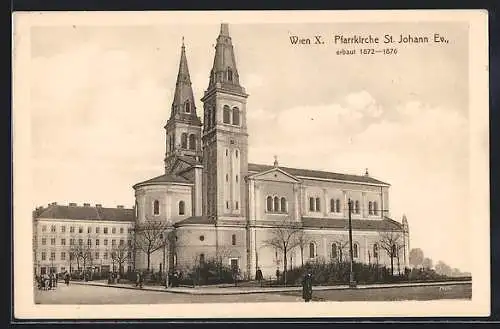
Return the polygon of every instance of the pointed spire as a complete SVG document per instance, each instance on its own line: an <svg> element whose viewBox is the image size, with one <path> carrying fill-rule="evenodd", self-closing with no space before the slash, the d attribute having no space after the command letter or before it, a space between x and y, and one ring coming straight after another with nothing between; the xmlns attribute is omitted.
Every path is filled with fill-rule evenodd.
<svg viewBox="0 0 500 329"><path fill-rule="evenodd" d="M365 174L363 175L368 176L369 176L368 168L365 168Z"/></svg>
<svg viewBox="0 0 500 329"><path fill-rule="evenodd" d="M227 23L223 23L221 24L220 35L223 36L229 37L229 28Z"/></svg>
<svg viewBox="0 0 500 329"><path fill-rule="evenodd" d="M278 167L279 166L278 162L278 158L275 154L274 159L274 167Z"/></svg>
<svg viewBox="0 0 500 329"><path fill-rule="evenodd" d="M209 85L208 89L215 88L219 83L219 86L243 93L245 92L239 83L239 76L236 64L232 40L229 34L229 28L227 23L222 23L220 27L220 31L215 48L215 53L212 70L211 69L210 76Z"/></svg>
<svg viewBox="0 0 500 329"><path fill-rule="evenodd" d="M186 54L184 41L184 37L182 37L181 55L180 58L179 67L171 112L171 117L178 117L197 118L196 114L196 110L193 92L191 84L190 76Z"/></svg>

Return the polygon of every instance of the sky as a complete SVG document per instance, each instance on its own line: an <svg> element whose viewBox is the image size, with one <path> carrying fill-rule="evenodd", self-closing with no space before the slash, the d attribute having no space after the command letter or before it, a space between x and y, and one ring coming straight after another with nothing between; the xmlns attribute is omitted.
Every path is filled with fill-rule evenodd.
<svg viewBox="0 0 500 329"><path fill-rule="evenodd" d="M391 184L390 195L390 215L399 222L404 213L410 222L410 248L419 248L436 263L441 260L464 271L471 271L468 243L469 144L468 53L467 25L458 23L394 24L384 23L324 24L231 24L229 28L233 41L240 82L250 94L247 105L250 163L272 164L276 155L280 165L362 175L367 167L371 176ZM199 100L207 86L219 24L204 25L98 26L43 26L31 28L30 90L33 184L33 208L53 202L97 203L108 206L124 205L130 207L134 204L133 184L162 174L165 149L164 126L169 116L179 61L181 40L184 36L195 98ZM289 39L291 35L311 36L321 34L326 38L336 34L426 34L431 36L438 31L451 41L445 45L399 45L398 55L338 56L335 51L353 46L326 45L292 46ZM203 119L202 104L197 101L197 113Z"/></svg>

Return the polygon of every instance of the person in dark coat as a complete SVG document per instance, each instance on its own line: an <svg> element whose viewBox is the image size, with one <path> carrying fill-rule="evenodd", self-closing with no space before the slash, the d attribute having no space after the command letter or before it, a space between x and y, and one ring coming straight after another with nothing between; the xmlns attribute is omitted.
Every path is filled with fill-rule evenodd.
<svg viewBox="0 0 500 329"><path fill-rule="evenodd" d="M278 268L276 271L277 282L279 285L280 277L280 272Z"/></svg>
<svg viewBox="0 0 500 329"><path fill-rule="evenodd" d="M309 302L312 298L312 275L309 273L307 273L304 277L302 283L302 288L303 299L306 301L304 302Z"/></svg>
<svg viewBox="0 0 500 329"><path fill-rule="evenodd" d="M70 276L69 272L66 272L65 275L65 283L68 287L70 280Z"/></svg>
<svg viewBox="0 0 500 329"><path fill-rule="evenodd" d="M256 279L262 287L262 285L263 275L261 270L259 267L256 272Z"/></svg>

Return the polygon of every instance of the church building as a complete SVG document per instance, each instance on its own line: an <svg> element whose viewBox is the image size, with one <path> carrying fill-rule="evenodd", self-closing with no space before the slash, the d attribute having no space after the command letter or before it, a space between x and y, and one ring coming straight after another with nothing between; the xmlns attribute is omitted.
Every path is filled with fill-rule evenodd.
<svg viewBox="0 0 500 329"><path fill-rule="evenodd" d="M259 267L266 278L274 274L277 268L283 269L283 254L265 242L273 237L275 228L290 222L304 233L305 244L292 250L287 256L288 267L294 267L312 261L335 259L348 256L348 200L352 200L353 257L356 262L390 264L390 258L380 244L381 232L397 232L400 236L397 259L401 267L408 266L409 232L406 218L400 223L390 218L389 205L389 184L371 177L367 171L364 175L352 175L282 166L276 159L268 164L250 163L251 155L248 151L248 135L255 132L247 130L247 92L240 82L234 47L227 24L221 24L216 44L213 65L209 72L208 86L201 98L203 109L197 109L191 81L184 42L181 48L179 69L169 117L165 126L165 172L160 176L135 184L135 226L140 227L149 222L161 222L168 226L174 237L167 248L154 251L149 257L150 267L156 271L165 265L182 270L212 259L221 259L224 264L239 269L244 276L252 278ZM147 268L148 258L145 253L138 253L135 260L135 268Z"/></svg>

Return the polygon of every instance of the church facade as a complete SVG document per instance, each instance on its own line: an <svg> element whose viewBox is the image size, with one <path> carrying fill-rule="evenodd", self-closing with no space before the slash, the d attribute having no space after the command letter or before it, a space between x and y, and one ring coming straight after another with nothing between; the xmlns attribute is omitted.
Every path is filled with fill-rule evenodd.
<svg viewBox="0 0 500 329"><path fill-rule="evenodd" d="M312 261L348 258L348 200L352 200L353 257L356 262L390 264L388 253L383 250L380 239L383 232L397 232L400 236L396 262L402 268L408 265L409 231L406 217L401 223L391 219L389 209L389 184L369 176L368 172L364 175L351 175L281 166L276 159L273 164L249 164L248 139L246 100L249 96L241 83L236 63L235 52L228 25L222 23L216 44L213 66L209 73L208 87L201 98L203 109L196 108L184 42L181 49L179 69L169 118L165 126L165 172L160 176L135 184L135 224L138 228L149 222L163 222L174 235L168 248L154 251L149 258L150 268L157 270L167 266L181 270L212 259L219 259L224 263L239 270L247 277L253 277L259 267L266 277L273 275L277 268L283 269L283 254L266 243L274 236L277 227L290 224L303 232L304 242L289 252L287 256L288 267L294 267ZM146 268L148 262L146 253L137 253L135 260L135 268ZM203 121L197 114L203 112Z"/></svg>

